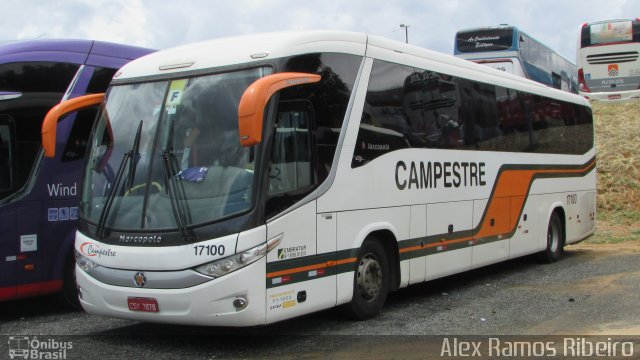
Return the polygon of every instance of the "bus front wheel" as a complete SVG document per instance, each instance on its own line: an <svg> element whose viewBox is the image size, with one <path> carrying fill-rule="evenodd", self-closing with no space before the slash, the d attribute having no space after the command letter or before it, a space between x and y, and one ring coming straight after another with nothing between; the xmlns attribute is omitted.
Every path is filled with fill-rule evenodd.
<svg viewBox="0 0 640 360"><path fill-rule="evenodd" d="M347 308L349 315L358 320L364 320L372 318L378 315L381 311L384 305L389 290L390 276L388 256L380 242L373 240L365 241L358 254L357 265L354 277L353 290L353 297Z"/></svg>

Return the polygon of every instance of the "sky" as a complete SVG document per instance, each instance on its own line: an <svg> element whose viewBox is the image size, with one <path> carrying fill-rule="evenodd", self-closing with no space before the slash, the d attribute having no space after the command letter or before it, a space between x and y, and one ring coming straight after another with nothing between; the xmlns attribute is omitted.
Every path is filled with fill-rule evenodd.
<svg viewBox="0 0 640 360"><path fill-rule="evenodd" d="M42 38L74 38L100 40L160 49L216 38L274 31L326 29L357 31L405 42L405 30L400 24L407 25L409 43L452 55L455 32L461 29L502 24L515 25L574 62L579 26L585 22L608 19L640 17L640 0L384 0L217 0L29 0L5 0L2 6L2 21L0 25L0 43L9 41Z"/></svg>

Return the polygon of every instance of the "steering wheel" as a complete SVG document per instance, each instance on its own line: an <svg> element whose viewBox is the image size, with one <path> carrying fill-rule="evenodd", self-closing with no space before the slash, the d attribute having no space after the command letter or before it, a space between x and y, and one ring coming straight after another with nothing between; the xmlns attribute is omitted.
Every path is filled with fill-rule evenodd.
<svg viewBox="0 0 640 360"><path fill-rule="evenodd" d="M125 197L129 195L130 193L138 190L147 186L147 183L141 183L143 184L139 184L132 187L124 193L124 195ZM152 182L150 185L158 190L158 192L162 191L162 185L157 182Z"/></svg>

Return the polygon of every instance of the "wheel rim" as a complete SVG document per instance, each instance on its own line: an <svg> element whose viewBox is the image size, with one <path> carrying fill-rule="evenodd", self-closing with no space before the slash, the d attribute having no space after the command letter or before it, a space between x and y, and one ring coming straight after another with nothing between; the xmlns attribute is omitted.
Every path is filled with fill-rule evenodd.
<svg viewBox="0 0 640 360"><path fill-rule="evenodd" d="M552 221L549 226L547 237L548 242L550 251L554 253L558 250L559 244L559 230L557 221Z"/></svg>
<svg viewBox="0 0 640 360"><path fill-rule="evenodd" d="M371 254L366 254L361 260L358 266L357 273L357 284L360 295L365 301L371 301L377 297L381 290L383 277L382 274L382 267L376 258Z"/></svg>

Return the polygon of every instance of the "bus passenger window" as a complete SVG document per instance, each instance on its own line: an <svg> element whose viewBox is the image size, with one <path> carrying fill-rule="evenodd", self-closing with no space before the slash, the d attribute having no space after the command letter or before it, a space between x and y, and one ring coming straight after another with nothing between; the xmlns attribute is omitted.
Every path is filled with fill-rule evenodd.
<svg viewBox="0 0 640 360"><path fill-rule="evenodd" d="M12 166L11 162L12 156L12 137L10 125L0 123L0 199L4 198L4 193L11 190L12 186Z"/></svg>

